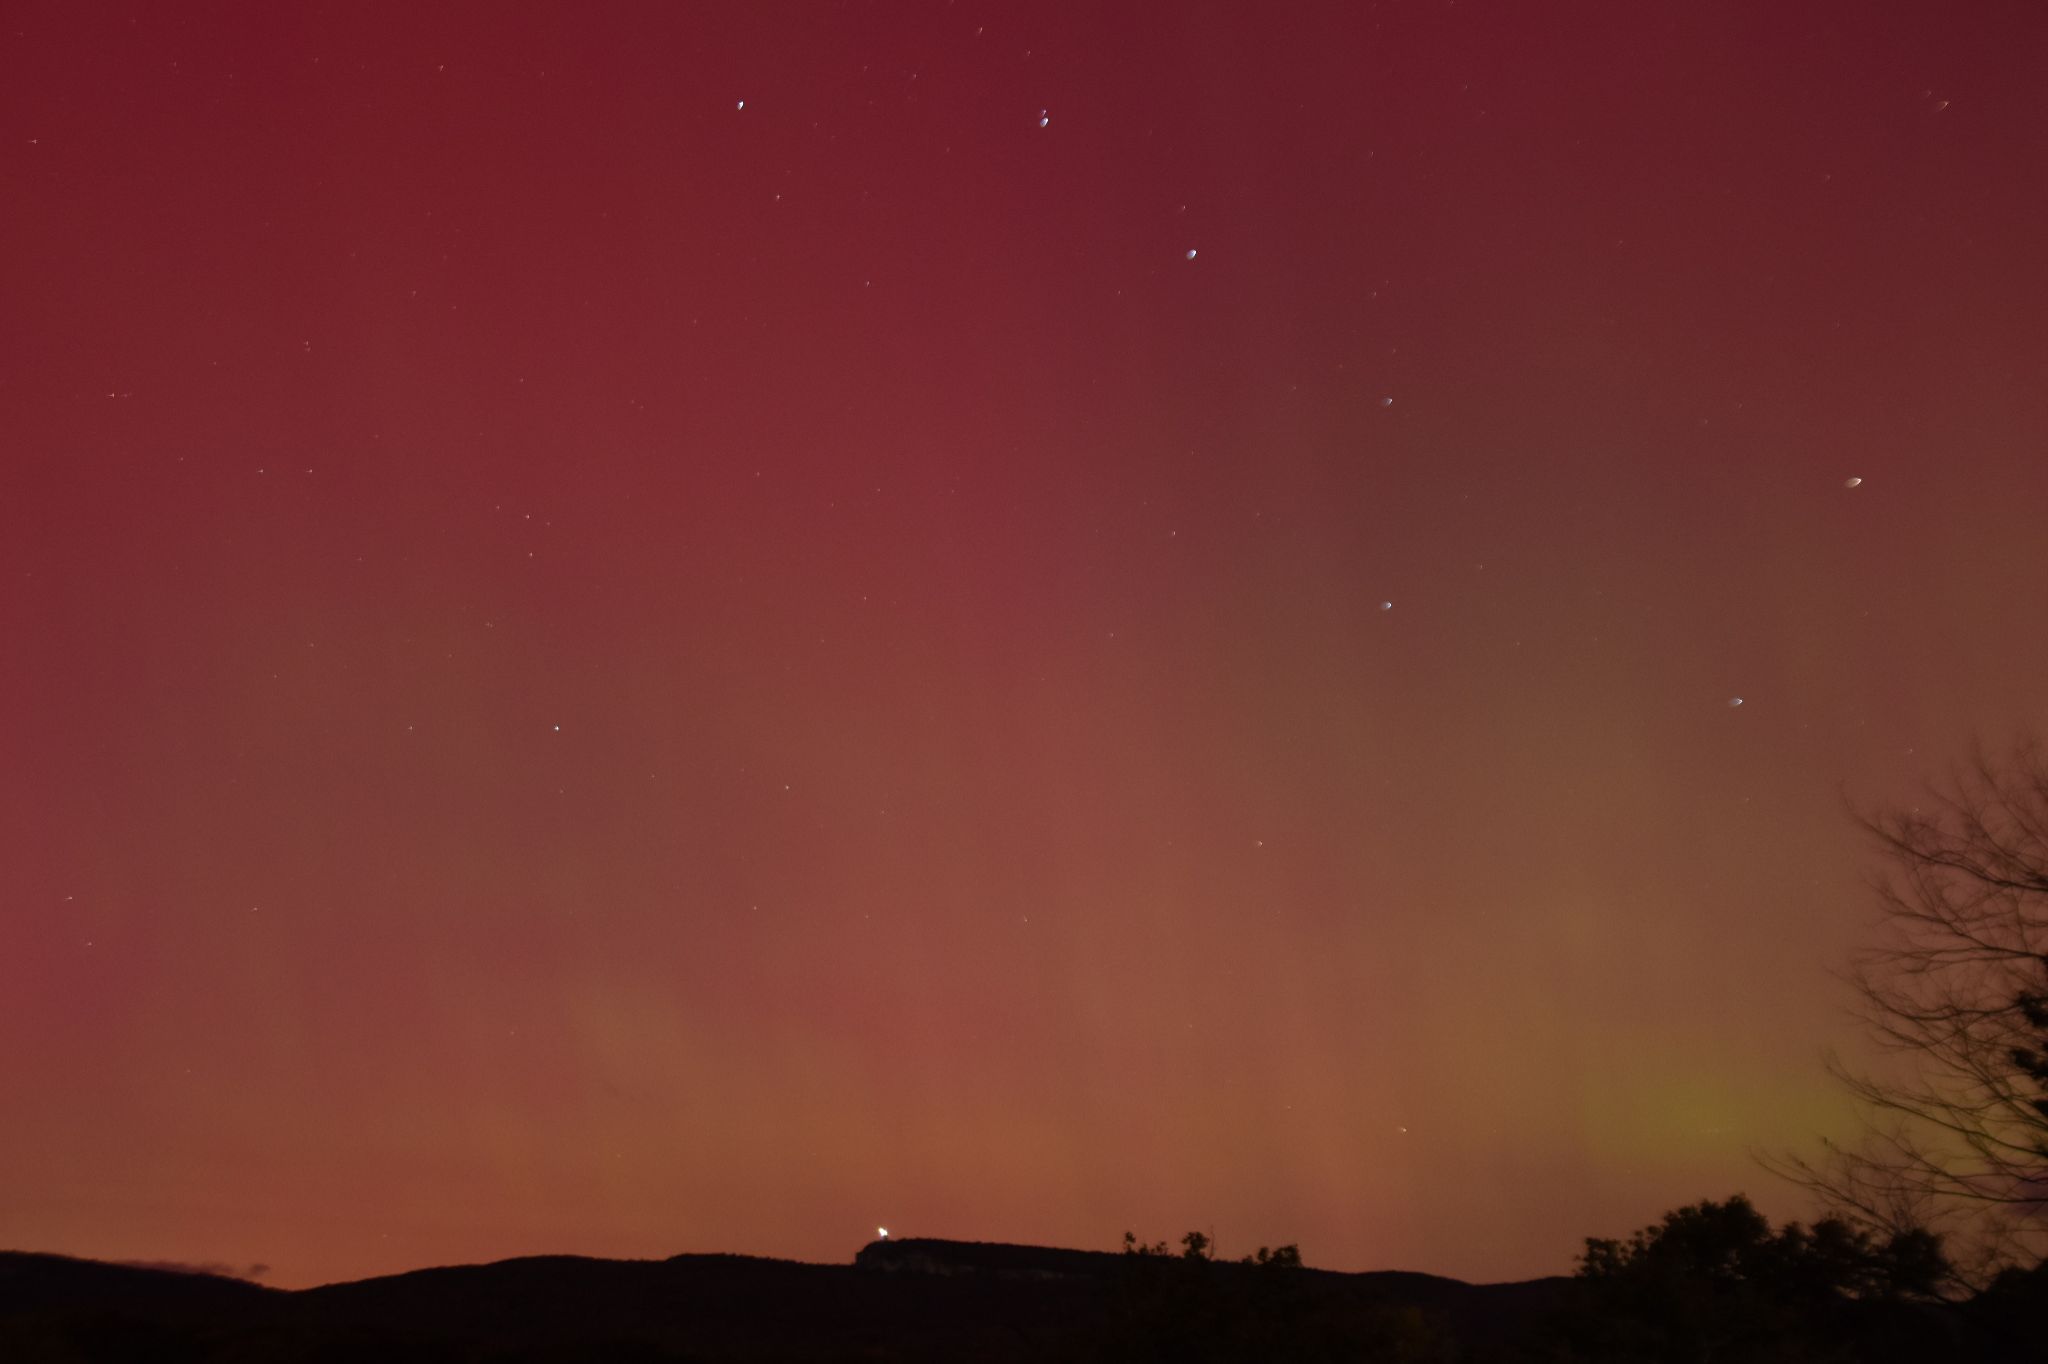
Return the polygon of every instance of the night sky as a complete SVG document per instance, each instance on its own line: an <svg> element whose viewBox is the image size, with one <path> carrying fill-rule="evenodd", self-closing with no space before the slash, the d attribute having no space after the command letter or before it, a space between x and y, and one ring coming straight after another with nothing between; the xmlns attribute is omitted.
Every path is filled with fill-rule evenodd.
<svg viewBox="0 0 2048 1364"><path fill-rule="evenodd" d="M909 1234L1098 1247L1212 1227L1224 1255L1295 1240L1311 1265L1507 1278L1567 1271L1584 1235L1619 1235L1677 1204L1747 1189L1776 1216L1806 1212L1749 1154L1850 1128L1819 1057L1857 1037L1829 971L1867 935L1871 860L1843 804L1896 802L1969 748L2048 721L2048 15L2024 3L632 4L160 5L27 0L0 17L0 1245L98 1256L264 1265L286 1286L511 1254L730 1251L843 1262L882 1225Z"/></svg>

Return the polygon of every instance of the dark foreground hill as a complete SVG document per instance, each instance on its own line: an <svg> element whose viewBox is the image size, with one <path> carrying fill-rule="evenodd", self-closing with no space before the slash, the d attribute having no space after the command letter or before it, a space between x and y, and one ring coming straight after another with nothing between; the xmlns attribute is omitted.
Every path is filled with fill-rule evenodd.
<svg viewBox="0 0 2048 1364"><path fill-rule="evenodd" d="M701 1361L956 1361L1450 1358L1451 1345L1511 1339L1555 1303L1565 1281L1479 1286L1422 1274L1338 1274L977 1243L902 1241L870 1245L849 1265L821 1265L713 1254L644 1262L547 1257L429 1270L299 1291L276 1290L230 1279L22 1253L0 1253L0 1360L13 1361L522 1361Z"/></svg>
<svg viewBox="0 0 2048 1364"><path fill-rule="evenodd" d="M844 1266L713 1255L636 1262L550 1256L427 1270L296 1292L226 1278L23 1253L0 1253L0 1361L10 1364L362 1361L458 1361L494 1364L864 1361L870 1364L1035 1361L1384 1361L1519 1364L1695 1358L1686 1341L1700 1322L1743 1309L1740 1295L1710 1306L1684 1294L1646 1307L1595 1296L1585 1282L1557 1278L1488 1286L1405 1272L1345 1274L1310 1269L982 1243L912 1240L872 1243ZM1716 1357L1798 1364L1808 1361L2041 1361L2042 1295L2034 1285L1966 1307L1840 1303L1826 1317ZM1658 1320L1696 1323L1647 1332Z"/></svg>

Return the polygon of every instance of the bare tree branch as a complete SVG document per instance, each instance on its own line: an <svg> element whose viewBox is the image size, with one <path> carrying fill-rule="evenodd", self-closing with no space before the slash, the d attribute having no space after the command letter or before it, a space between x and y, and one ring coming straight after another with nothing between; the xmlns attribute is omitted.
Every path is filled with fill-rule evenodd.
<svg viewBox="0 0 2048 1364"><path fill-rule="evenodd" d="M1949 1234L1966 1284L1979 1287L2002 1267L2038 1265L2048 1253L2048 754L2030 738L1995 759L1979 749L1917 805L1901 811L1851 814L1875 845L1885 867L1871 883L1879 911L1878 939L1838 975L1856 996L1855 1016L1888 1065L1873 1074L1828 1056L1827 1069L1864 1110L1865 1129L1854 1147L1825 1141L1818 1161L1776 1152L1758 1155L1764 1167L1812 1191L1844 1217L1891 1232L1923 1225Z"/></svg>

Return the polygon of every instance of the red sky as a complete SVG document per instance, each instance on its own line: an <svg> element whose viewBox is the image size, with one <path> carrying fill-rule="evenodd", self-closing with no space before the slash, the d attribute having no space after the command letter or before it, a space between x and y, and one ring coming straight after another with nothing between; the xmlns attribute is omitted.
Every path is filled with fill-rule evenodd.
<svg viewBox="0 0 2048 1364"><path fill-rule="evenodd" d="M1092 1246L1213 1227L1225 1254L1296 1240L1311 1264L1505 1278L1567 1271L1583 1236L1621 1234L1677 1204L1745 1189L1780 1217L1804 1212L1748 1155L1847 1128L1818 1058L1855 1040L1828 974L1867 933L1869 864L1842 801L1895 802L1968 748L2048 721L2048 253L2048 24L2036 4L960 4L9 5L0 34L0 1153L0 1245L119 1258L265 1263L288 1286L514 1253L733 1251L843 1262L881 1224L903 1233Z"/></svg>

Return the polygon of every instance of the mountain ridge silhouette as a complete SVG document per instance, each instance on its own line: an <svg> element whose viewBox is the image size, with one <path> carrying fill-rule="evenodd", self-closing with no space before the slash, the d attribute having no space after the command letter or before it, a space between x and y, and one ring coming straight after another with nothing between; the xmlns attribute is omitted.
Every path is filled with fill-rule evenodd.
<svg viewBox="0 0 2048 1364"><path fill-rule="evenodd" d="M1120 1329L1148 1330L1131 1316L1134 1292L1143 1295L1144 1310L1186 1314L1155 1291L1231 1296L1279 1280L1255 1266L1006 1243L909 1238L872 1241L845 1264L723 1254L683 1254L659 1260L615 1260L569 1255L523 1256L482 1264L436 1266L299 1289L284 1289L201 1271L145 1267L33 1252L0 1252L0 1358L127 1361L408 1359L697 1361L826 1360L1024 1360L1129 1357L1113 1344ZM1554 1278L1488 1286L1407 1271L1354 1272L1287 1269L1289 1293L1344 1329L1390 1311L1425 1315L1461 1339L1486 1340L1517 1330L1555 1302L1568 1280Z"/></svg>

